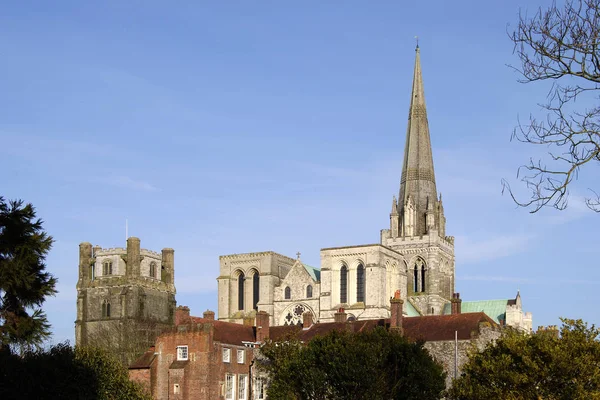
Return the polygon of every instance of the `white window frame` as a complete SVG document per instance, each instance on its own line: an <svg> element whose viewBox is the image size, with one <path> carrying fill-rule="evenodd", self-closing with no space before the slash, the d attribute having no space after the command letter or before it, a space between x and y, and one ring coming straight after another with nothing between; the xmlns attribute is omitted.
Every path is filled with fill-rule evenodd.
<svg viewBox="0 0 600 400"><path fill-rule="evenodd" d="M183 345L181 346L177 346L177 360L180 361L187 361L189 358L188 347L187 345Z"/></svg>
<svg viewBox="0 0 600 400"><path fill-rule="evenodd" d="M222 361L225 363L230 363L231 361L231 349L227 348L223 348L222 357Z"/></svg>
<svg viewBox="0 0 600 400"><path fill-rule="evenodd" d="M239 374L241 375L238 375L238 399L241 400L246 400L247 392L248 388L247 384L248 380L248 375L243 374Z"/></svg>
<svg viewBox="0 0 600 400"><path fill-rule="evenodd" d="M225 399L228 400L234 400L235 398L236 388L235 375L233 374L226 374L225 381Z"/></svg>
<svg viewBox="0 0 600 400"><path fill-rule="evenodd" d="M245 362L245 350L242 349L238 349L237 352L237 363L240 364L244 364Z"/></svg>
<svg viewBox="0 0 600 400"><path fill-rule="evenodd" d="M261 377L255 377L254 380L254 399L257 400L264 400L266 392L264 387L265 385L265 378Z"/></svg>

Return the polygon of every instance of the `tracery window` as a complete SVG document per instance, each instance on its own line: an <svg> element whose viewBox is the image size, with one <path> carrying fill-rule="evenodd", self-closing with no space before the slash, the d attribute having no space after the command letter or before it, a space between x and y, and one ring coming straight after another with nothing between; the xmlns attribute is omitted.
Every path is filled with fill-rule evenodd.
<svg viewBox="0 0 600 400"><path fill-rule="evenodd" d="M359 263L357 270L357 302L365 302L365 269L363 265Z"/></svg>
<svg viewBox="0 0 600 400"><path fill-rule="evenodd" d="M105 261L103 264L103 275L112 275L113 272L112 267L112 262L110 261Z"/></svg>
<svg viewBox="0 0 600 400"><path fill-rule="evenodd" d="M312 298L313 294L313 289L311 285L308 285L306 289L306 297L308 298Z"/></svg>
<svg viewBox="0 0 600 400"><path fill-rule="evenodd" d="M311 311L307 307L302 304L296 304L290 309L285 316L283 321L283 325L302 325L303 319L303 314Z"/></svg>
<svg viewBox="0 0 600 400"><path fill-rule="evenodd" d="M340 271L340 303L347 303L347 286L348 270L346 266L347 265L343 265Z"/></svg>
<svg viewBox="0 0 600 400"><path fill-rule="evenodd" d="M291 299L291 288L289 286L284 289L284 298L287 299Z"/></svg>
<svg viewBox="0 0 600 400"><path fill-rule="evenodd" d="M242 271L238 277L238 310L244 310L244 286L245 276L243 272Z"/></svg>
<svg viewBox="0 0 600 400"><path fill-rule="evenodd" d="M260 281L259 274L256 270L253 277L253 309L257 310L258 308L257 303L258 305L259 299Z"/></svg>

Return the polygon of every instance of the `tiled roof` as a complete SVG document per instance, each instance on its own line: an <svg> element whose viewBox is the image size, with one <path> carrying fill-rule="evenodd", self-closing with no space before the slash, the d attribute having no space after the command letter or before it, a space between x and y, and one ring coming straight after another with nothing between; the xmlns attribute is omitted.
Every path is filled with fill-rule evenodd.
<svg viewBox="0 0 600 400"><path fill-rule="evenodd" d="M248 326L240 324L223 321L213 320L197 317L190 317L190 322L193 324L201 323L205 324L208 323L213 325L214 329L214 333L213 340L222 343L234 345L243 345L243 342L255 342L255 328L252 326Z"/></svg>
<svg viewBox="0 0 600 400"><path fill-rule="evenodd" d="M156 347L152 346L141 356L129 366L129 369L145 369L150 368L151 365L155 357L154 352L155 354L155 348Z"/></svg>
<svg viewBox="0 0 600 400"><path fill-rule="evenodd" d="M403 318L404 335L414 340L439 341L454 340L456 331L459 340L466 340L471 339L473 333L479 332L479 324L483 322L495 325L494 321L482 312L468 313L449 315L407 317ZM350 330L354 332L359 332L373 329L378 326L389 327L389 319L378 319L374 320L362 320L346 323L319 323L312 325L309 330L298 326L279 326L270 328L270 339L279 340L290 334L295 335L298 339L306 342L317 336L322 336L333 330Z"/></svg>
<svg viewBox="0 0 600 400"><path fill-rule="evenodd" d="M452 315L446 315L426 316L407 318L403 318L403 326L405 335L415 340L420 339L427 341L439 341L454 340L456 331L458 336L458 340L466 340L471 339L473 333L479 333L479 323L487 322L492 325L496 325L494 321L483 312L476 312L474 313L464 313Z"/></svg>
<svg viewBox="0 0 600 400"><path fill-rule="evenodd" d="M303 263L302 265L309 274L315 281L320 282L320 273L321 271L319 269L315 268Z"/></svg>
<svg viewBox="0 0 600 400"><path fill-rule="evenodd" d="M483 312L493 319L496 323L500 324L500 321L504 321L506 317L505 315L507 306L511 300L503 299L498 300L472 301L462 301L461 306L461 312L466 313ZM444 308L444 314L451 314L451 307L450 303L447 303Z"/></svg>

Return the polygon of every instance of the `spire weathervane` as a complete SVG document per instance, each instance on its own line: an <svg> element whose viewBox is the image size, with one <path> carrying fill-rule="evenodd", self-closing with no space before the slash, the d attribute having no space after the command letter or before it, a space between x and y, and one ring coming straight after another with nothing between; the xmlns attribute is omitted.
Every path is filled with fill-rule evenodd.
<svg viewBox="0 0 600 400"><path fill-rule="evenodd" d="M416 49L419 49L419 38L418 36L414 36L414 37L416 41Z"/></svg>

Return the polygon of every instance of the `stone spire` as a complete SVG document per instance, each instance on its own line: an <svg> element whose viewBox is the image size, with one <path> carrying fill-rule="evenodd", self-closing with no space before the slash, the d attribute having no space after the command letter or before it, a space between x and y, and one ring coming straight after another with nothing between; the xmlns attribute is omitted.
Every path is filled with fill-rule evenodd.
<svg viewBox="0 0 600 400"><path fill-rule="evenodd" d="M417 44L412 90L405 146L405 150L398 202L398 209L400 216L400 236L417 236L425 234L431 229L439 226L439 218L427 221L427 214L437 209L437 197L431 144L426 109L423 83L420 60L420 50ZM410 216L406 215L407 203L411 207L407 207L414 215ZM409 220L411 230L405 229Z"/></svg>

